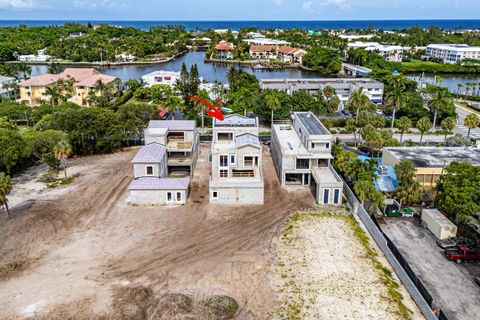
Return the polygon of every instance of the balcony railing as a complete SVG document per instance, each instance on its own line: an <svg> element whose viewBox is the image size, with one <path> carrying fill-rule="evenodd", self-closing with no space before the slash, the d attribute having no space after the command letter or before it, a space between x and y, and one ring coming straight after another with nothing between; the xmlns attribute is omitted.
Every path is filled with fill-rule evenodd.
<svg viewBox="0 0 480 320"><path fill-rule="evenodd" d="M167 148L172 149L179 149L188 150L192 148L193 142L188 142L181 140L181 141L179 140L169 139L167 143Z"/></svg>

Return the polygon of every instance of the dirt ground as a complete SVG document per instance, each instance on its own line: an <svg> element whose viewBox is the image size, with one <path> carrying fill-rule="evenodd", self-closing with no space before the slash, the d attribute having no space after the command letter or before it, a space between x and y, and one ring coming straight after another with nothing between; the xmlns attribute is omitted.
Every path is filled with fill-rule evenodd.
<svg viewBox="0 0 480 320"><path fill-rule="evenodd" d="M278 247L271 282L275 287L280 305L274 313L276 319L286 320L307 319L326 319L330 320L345 319L365 320L374 319L425 319L402 285L397 290L402 296L402 308L389 292L399 281L384 258L380 255L376 256L369 252L378 252L370 238L363 246L359 240L362 233L357 223L345 211L338 208L327 208L330 212L297 213L289 219L282 231L282 235L274 244Z"/></svg>
<svg viewBox="0 0 480 320"><path fill-rule="evenodd" d="M287 191L280 187L269 153L264 150L265 204L261 206L233 206L209 205L208 200L208 181L209 175L208 144L202 144L200 154L187 205L173 208L159 207L134 207L126 204L127 188L132 176L131 160L136 149L105 155L85 157L74 160L70 172L80 174L71 185L50 190L33 181L45 168L35 167L16 179L11 201L13 218L7 221L3 215L0 220L0 318L81 319L222 319L203 307L202 300L218 296L229 296L238 303L237 319L265 319L275 305L275 296L267 277L273 261L271 243L289 213L313 207L313 197L308 190ZM230 308L228 300L223 307Z"/></svg>

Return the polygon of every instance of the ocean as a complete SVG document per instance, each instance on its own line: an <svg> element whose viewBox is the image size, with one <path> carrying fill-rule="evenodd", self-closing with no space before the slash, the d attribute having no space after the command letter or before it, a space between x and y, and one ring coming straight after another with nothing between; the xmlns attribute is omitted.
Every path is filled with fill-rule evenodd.
<svg viewBox="0 0 480 320"><path fill-rule="evenodd" d="M414 26L418 26L424 28L431 26L436 26L443 29L476 29L480 28L480 20L474 20L362 20L328 21L308 21L304 20L294 21L125 21L94 21L81 20L76 21L66 20L0 20L0 27L16 27L20 24L24 24L28 26L62 25L66 22L73 22L99 24L104 23L117 26L128 27L134 27L143 30L148 30L151 26L168 25L183 25L189 31L200 29L200 30L213 29L228 29L237 30L248 27L254 27L258 29L286 29L297 28L309 30L334 29L365 29L369 28L389 30L394 30L403 29Z"/></svg>

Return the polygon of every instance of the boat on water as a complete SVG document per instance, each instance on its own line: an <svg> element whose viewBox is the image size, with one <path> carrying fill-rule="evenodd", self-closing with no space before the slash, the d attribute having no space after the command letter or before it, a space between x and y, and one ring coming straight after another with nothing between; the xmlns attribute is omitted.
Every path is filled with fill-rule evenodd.
<svg viewBox="0 0 480 320"><path fill-rule="evenodd" d="M257 70L263 70L267 69L266 67L260 64L255 64L257 65L253 65L252 68L254 71Z"/></svg>

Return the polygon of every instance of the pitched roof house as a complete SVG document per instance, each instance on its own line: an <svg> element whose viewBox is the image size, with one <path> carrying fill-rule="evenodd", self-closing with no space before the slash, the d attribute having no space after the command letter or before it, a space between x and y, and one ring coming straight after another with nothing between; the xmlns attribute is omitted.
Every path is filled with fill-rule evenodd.
<svg viewBox="0 0 480 320"><path fill-rule="evenodd" d="M92 68L66 68L61 74L45 74L32 77L19 83L20 95L19 102L28 104L32 107L38 106L41 100L49 100L49 98L46 94L46 88L54 85L60 80L72 80L73 82L74 91L69 101L81 105L86 105L88 96L99 80L100 81L106 84L114 82L117 78L112 76L102 74L94 69ZM102 93L97 93L95 94L99 95Z"/></svg>

